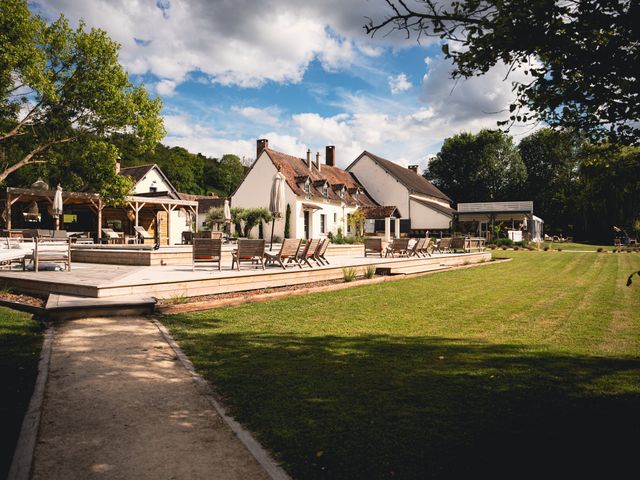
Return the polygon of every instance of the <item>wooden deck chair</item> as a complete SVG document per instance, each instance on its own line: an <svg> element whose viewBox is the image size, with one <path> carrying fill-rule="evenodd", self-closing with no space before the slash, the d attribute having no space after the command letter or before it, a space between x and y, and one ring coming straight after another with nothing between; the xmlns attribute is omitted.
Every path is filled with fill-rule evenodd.
<svg viewBox="0 0 640 480"><path fill-rule="evenodd" d="M382 239L380 238L364 238L364 253L366 258L370 255L374 255L382 257L383 256Z"/></svg>
<svg viewBox="0 0 640 480"><path fill-rule="evenodd" d="M435 248L435 244L432 238L425 238L425 241L420 253L425 257L431 257L432 253ZM431 248L431 252L429 251Z"/></svg>
<svg viewBox="0 0 640 480"><path fill-rule="evenodd" d="M219 272L221 270L222 240L220 239L193 238L192 257L192 269L195 270L196 263L217 263Z"/></svg>
<svg viewBox="0 0 640 480"><path fill-rule="evenodd" d="M427 239L424 237L420 237L422 238L418 238L411 248L409 249L408 254L410 257L414 256L419 257L423 256L422 250L423 250L425 243Z"/></svg>
<svg viewBox="0 0 640 480"><path fill-rule="evenodd" d="M451 240L451 244L450 249L454 252L459 251L466 252L467 250L467 242L465 237L453 237Z"/></svg>
<svg viewBox="0 0 640 480"><path fill-rule="evenodd" d="M326 252L330 243L330 239L326 238L321 243L318 247L317 250L316 255L313 257L323 265L329 265L330 263L326 257L325 258Z"/></svg>
<svg viewBox="0 0 640 480"><path fill-rule="evenodd" d="M119 233L110 228L102 228L102 232L106 239L107 243L120 243L122 238Z"/></svg>
<svg viewBox="0 0 640 480"><path fill-rule="evenodd" d="M24 249L18 240L7 237L2 243L2 248L0 248L0 269L5 268L11 269L13 264L16 263L22 266L23 270L26 270L26 259L33 252L30 250Z"/></svg>
<svg viewBox="0 0 640 480"><path fill-rule="evenodd" d="M408 256L408 250L409 238L395 238L391 244L387 248L385 252L385 257L390 255L393 257L397 254L400 256Z"/></svg>
<svg viewBox="0 0 640 480"><path fill-rule="evenodd" d="M65 230L55 230L51 233L53 233L52 238L57 240L60 239L65 240L69 238L69 233Z"/></svg>
<svg viewBox="0 0 640 480"><path fill-rule="evenodd" d="M294 263L300 268L302 268L298 256L302 243L302 239L284 239L284 240L279 251L274 253L266 252L265 256L268 263L278 263L282 268L286 270L285 260L287 264Z"/></svg>
<svg viewBox="0 0 640 480"><path fill-rule="evenodd" d="M62 263L67 271L71 271L71 239L64 240L36 239L33 254L34 271L38 272L41 262L54 263Z"/></svg>
<svg viewBox="0 0 640 480"><path fill-rule="evenodd" d="M450 238L442 238L439 243L437 247L438 252L441 253L451 253L452 251L451 245L452 243L452 238L448 237Z"/></svg>
<svg viewBox="0 0 640 480"><path fill-rule="evenodd" d="M264 260L265 254L265 240L243 239L238 239L238 248L232 252L232 270L236 265L238 272L240 269L240 262L250 262L253 264L259 264L264 271L265 267Z"/></svg>
<svg viewBox="0 0 640 480"><path fill-rule="evenodd" d="M138 237L141 241L142 244L144 244L146 240L151 240L155 243L155 237L150 234L144 227L140 226L134 226L134 229Z"/></svg>
<svg viewBox="0 0 640 480"><path fill-rule="evenodd" d="M298 258L301 263L306 263L311 269L314 266L308 260L313 257L318 246L320 241L319 239L312 239L307 241L305 245L301 250L299 254Z"/></svg>

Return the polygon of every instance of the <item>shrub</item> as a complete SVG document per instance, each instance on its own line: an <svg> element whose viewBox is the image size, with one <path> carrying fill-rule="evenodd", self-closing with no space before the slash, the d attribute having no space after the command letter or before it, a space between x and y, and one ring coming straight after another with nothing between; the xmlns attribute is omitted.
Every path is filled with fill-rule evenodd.
<svg viewBox="0 0 640 480"><path fill-rule="evenodd" d="M557 248L556 250L559 252L563 251L562 250L562 248Z"/></svg>
<svg viewBox="0 0 640 480"><path fill-rule="evenodd" d="M511 247L512 246L514 242L511 239L507 238L500 238L502 239L497 239L496 242L495 242L498 247L503 246Z"/></svg>
<svg viewBox="0 0 640 480"><path fill-rule="evenodd" d="M550 247L548 246L546 246L542 249L545 251L549 251Z"/></svg>
<svg viewBox="0 0 640 480"><path fill-rule="evenodd" d="M290 204L287 204L285 217L284 236L286 238L290 238L290 225L291 209Z"/></svg>
<svg viewBox="0 0 640 480"><path fill-rule="evenodd" d="M364 274L365 278L370 279L372 279L375 275L376 269L375 265L368 265L364 271Z"/></svg>
<svg viewBox="0 0 640 480"><path fill-rule="evenodd" d="M347 282L352 282L356 277L356 272L355 268L351 267L346 267L342 269L344 281Z"/></svg>
<svg viewBox="0 0 640 480"><path fill-rule="evenodd" d="M601 247L600 246L597 250L598 253L602 253L603 252L603 248Z"/></svg>
<svg viewBox="0 0 640 480"><path fill-rule="evenodd" d="M518 245L514 245L513 248L514 252L515 251L519 250L520 247Z"/></svg>
<svg viewBox="0 0 640 480"><path fill-rule="evenodd" d="M509 248L505 246L500 247L503 249L501 250L506 250Z"/></svg>

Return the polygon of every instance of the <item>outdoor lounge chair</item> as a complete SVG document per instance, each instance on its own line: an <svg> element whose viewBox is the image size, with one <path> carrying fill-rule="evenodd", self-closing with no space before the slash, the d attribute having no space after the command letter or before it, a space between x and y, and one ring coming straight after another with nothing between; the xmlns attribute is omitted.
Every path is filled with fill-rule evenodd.
<svg viewBox="0 0 640 480"><path fill-rule="evenodd" d="M193 239L192 256L192 268L195 272L195 267L196 263L217 263L219 272L221 269L222 243L222 239L213 239L198 238Z"/></svg>
<svg viewBox="0 0 640 480"><path fill-rule="evenodd" d="M437 249L439 253L451 253L452 251L452 238L442 238L438 244Z"/></svg>
<svg viewBox="0 0 640 480"><path fill-rule="evenodd" d="M390 255L393 257L397 254L400 256L408 256L408 246L410 239L408 238L395 238L391 244L387 248L385 251L385 257Z"/></svg>
<svg viewBox="0 0 640 480"><path fill-rule="evenodd" d="M253 264L260 264L263 270L265 269L264 261L265 253L265 240L239 239L238 242L238 248L232 252L232 270L236 265L239 272L240 268L240 263L249 261Z"/></svg>
<svg viewBox="0 0 640 480"><path fill-rule="evenodd" d="M370 255L376 255L381 257L383 256L382 239L380 238L364 238L364 254L366 258Z"/></svg>
<svg viewBox="0 0 640 480"><path fill-rule="evenodd" d="M424 257L431 256L432 256L432 253L435 248L435 244L434 240L430 238L426 238L423 246L420 252Z"/></svg>
<svg viewBox="0 0 640 480"><path fill-rule="evenodd" d="M325 255L327 250L330 243L330 240L326 237L316 249L316 253L313 258L318 262L323 265L328 265L330 262L326 259Z"/></svg>
<svg viewBox="0 0 640 480"><path fill-rule="evenodd" d="M282 268L286 270L286 266L284 262L287 261L287 264L294 263L300 268L302 268L298 256L302 243L302 239L284 239L279 252L274 253L266 252L265 255L268 263L278 263Z"/></svg>
<svg viewBox="0 0 640 480"><path fill-rule="evenodd" d="M54 230L52 236L52 238L57 240L59 239L66 240L66 239L70 238L68 232L65 230Z"/></svg>
<svg viewBox="0 0 640 480"><path fill-rule="evenodd" d="M63 264L66 270L71 271L71 239L64 240L36 239L32 257L35 272L39 272L40 264L44 262L49 263L59 263Z"/></svg>
<svg viewBox="0 0 640 480"><path fill-rule="evenodd" d="M120 233L114 231L113 229L109 228L104 228L103 227L102 232L106 239L107 243L121 243L122 238L120 234Z"/></svg>
<svg viewBox="0 0 640 480"><path fill-rule="evenodd" d="M305 245L300 251L298 258L301 263L303 262L306 263L309 267L313 268L313 265L309 261L310 258L313 258L320 241L319 239L312 239L307 241Z"/></svg>
<svg viewBox="0 0 640 480"><path fill-rule="evenodd" d="M468 249L467 240L465 237L452 237L451 242L450 249L454 252L461 251L466 253Z"/></svg>
<svg viewBox="0 0 640 480"><path fill-rule="evenodd" d="M414 256L419 257L423 255L422 251L427 240L426 237L421 237L416 240L411 248L409 248L408 253L409 257Z"/></svg>
<svg viewBox="0 0 640 480"><path fill-rule="evenodd" d="M12 239L7 237L7 238L3 240L0 250L0 268L6 268L11 269L13 264L18 264L22 266L23 270L26 270L26 261L32 254L32 249L25 248L25 244L17 239Z"/></svg>
<svg viewBox="0 0 640 480"><path fill-rule="evenodd" d="M152 240L155 244L155 237L150 234L144 227L140 226L134 226L134 229L136 233L142 244L145 244L146 240Z"/></svg>

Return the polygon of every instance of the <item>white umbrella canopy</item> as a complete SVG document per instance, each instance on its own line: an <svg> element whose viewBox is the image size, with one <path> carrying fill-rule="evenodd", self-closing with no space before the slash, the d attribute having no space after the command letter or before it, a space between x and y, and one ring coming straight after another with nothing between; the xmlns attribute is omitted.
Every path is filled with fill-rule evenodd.
<svg viewBox="0 0 640 480"><path fill-rule="evenodd" d="M63 214L62 186L58 185L54 196L52 208L52 216L59 216Z"/></svg>
<svg viewBox="0 0 640 480"><path fill-rule="evenodd" d="M231 220L231 216L229 200L225 199L224 203L223 212L224 221L226 222L230 222Z"/></svg>
<svg viewBox="0 0 640 480"><path fill-rule="evenodd" d="M270 198L270 204L269 209L274 217L282 217L285 212L285 178L279 171L275 175L274 174Z"/></svg>
<svg viewBox="0 0 640 480"><path fill-rule="evenodd" d="M527 230L528 226L528 218L526 215L523 219L521 226L521 229L525 231Z"/></svg>

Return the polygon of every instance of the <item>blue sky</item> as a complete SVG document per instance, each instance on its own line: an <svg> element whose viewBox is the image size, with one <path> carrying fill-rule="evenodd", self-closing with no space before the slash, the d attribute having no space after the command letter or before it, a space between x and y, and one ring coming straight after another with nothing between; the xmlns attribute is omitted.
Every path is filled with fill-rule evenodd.
<svg viewBox="0 0 640 480"><path fill-rule="evenodd" d="M336 145L338 165L345 167L364 149L404 164L417 163L424 167L429 157L438 152L444 138L463 131L476 131L484 127L494 128L501 115L489 114L504 109L512 98L511 83L503 81L504 67L499 65L485 76L454 84L449 75L451 65L440 55L440 45L433 39L420 44L397 35L371 39L364 32L365 17L381 18L388 12L384 0L236 0L232 2L205 0L45 0L30 5L51 20L63 12L75 25L82 18L89 26L101 28L122 45L120 58L134 82L144 83L152 94L162 97L167 135L163 142L215 157L232 152L253 159L256 138L269 138L271 147L302 157L308 148L324 152L324 145Z"/></svg>

